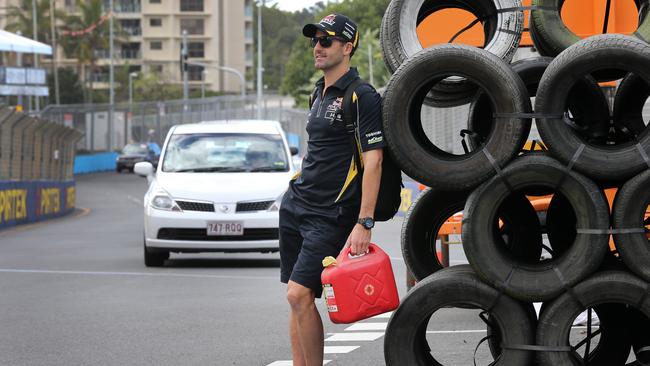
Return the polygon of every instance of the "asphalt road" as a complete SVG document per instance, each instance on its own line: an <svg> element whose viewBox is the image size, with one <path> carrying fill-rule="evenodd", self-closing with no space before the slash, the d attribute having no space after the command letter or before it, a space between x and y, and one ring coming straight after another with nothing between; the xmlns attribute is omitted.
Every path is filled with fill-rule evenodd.
<svg viewBox="0 0 650 366"><path fill-rule="evenodd" d="M291 354L287 334L288 306L285 299L285 286L279 282L279 256L275 254L213 254L173 255L163 268L146 268L142 256L142 198L146 189L146 180L133 175L108 173L77 177L77 212L62 219L6 230L0 233L0 365L218 365L275 366L290 365ZM369 319L354 325L334 325L327 320L324 303L321 299L318 304L325 322L328 365L383 365L383 331L388 318ZM468 310L444 309L430 324L429 340L434 354L446 365L471 365L474 348L484 334L485 326ZM390 254L401 297L405 295L405 268L399 248L399 235L403 219L397 218L390 222L378 224L372 238ZM464 261L458 245L452 248L452 265ZM487 346L482 345L478 365L488 365Z"/></svg>

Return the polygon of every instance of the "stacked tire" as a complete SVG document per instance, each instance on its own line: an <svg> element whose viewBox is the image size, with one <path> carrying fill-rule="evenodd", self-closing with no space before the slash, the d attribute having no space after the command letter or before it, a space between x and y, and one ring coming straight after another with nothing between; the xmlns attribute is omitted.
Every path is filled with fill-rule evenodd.
<svg viewBox="0 0 650 366"><path fill-rule="evenodd" d="M638 36L601 35L549 49L559 50L548 54L556 57L527 60L510 65L509 56L463 45L442 45L420 50L400 50L399 19L426 14L447 3L503 8L505 1L450 0L437 2L392 0L381 28L386 61L398 63L384 95L384 131L391 154L407 175L430 186L413 205L403 226L403 251L407 265L419 281L392 316L385 336L386 365L442 365L431 354L432 345L426 339L428 321L437 310L450 307L480 309L488 329L488 342L496 365L626 365L632 350L637 361L629 365L650 365L650 245L646 232L646 213L650 200L650 137L642 111L650 92L650 46ZM423 133L421 114L422 105L454 105L470 103L468 126L475 135L465 156L451 155L433 145ZM435 241L439 228L449 216L463 209L462 245L470 265L442 269L435 253ZM573 322L582 312L595 313L600 321L598 346L591 345L591 320L585 344L571 345L569 339ZM522 154L533 117L548 152ZM553 195L543 226L539 220L527 197ZM598 83L619 80L611 117L609 102ZM611 211L602 189L619 188ZM532 309L533 302L544 303L538 318ZM615 256L608 247L611 233L618 251ZM535 37L546 39L548 33L538 29ZM541 240L543 230L548 234L548 247ZM390 51L385 43L389 33L392 38ZM646 26L643 19L637 33L642 34ZM536 5L552 6L541 0Z"/></svg>

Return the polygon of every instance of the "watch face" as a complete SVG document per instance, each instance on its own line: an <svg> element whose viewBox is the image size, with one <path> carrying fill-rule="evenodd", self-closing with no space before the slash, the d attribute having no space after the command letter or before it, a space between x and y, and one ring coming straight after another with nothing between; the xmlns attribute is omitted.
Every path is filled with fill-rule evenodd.
<svg viewBox="0 0 650 366"><path fill-rule="evenodd" d="M367 229L372 229L374 226L374 221L372 218L366 217L368 218L363 218L359 220L359 223Z"/></svg>

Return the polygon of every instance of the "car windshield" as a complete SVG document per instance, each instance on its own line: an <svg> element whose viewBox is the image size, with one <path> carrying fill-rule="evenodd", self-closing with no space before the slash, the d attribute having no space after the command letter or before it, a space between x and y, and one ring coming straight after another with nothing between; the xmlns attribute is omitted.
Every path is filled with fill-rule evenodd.
<svg viewBox="0 0 650 366"><path fill-rule="evenodd" d="M289 170L288 160L281 135L277 134L229 133L213 133L209 134L178 134L171 137L165 152L162 171L167 172L280 172Z"/></svg>
<svg viewBox="0 0 650 366"><path fill-rule="evenodd" d="M148 153L147 145L145 144L129 144L124 147L122 151L122 154L127 155L132 155L136 154L145 155Z"/></svg>

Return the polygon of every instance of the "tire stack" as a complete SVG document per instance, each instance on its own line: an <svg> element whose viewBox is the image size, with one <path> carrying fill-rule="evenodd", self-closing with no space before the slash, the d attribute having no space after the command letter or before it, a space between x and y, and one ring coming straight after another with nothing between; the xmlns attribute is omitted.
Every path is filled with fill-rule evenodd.
<svg viewBox="0 0 650 366"><path fill-rule="evenodd" d="M533 20L536 48L548 56L509 63L519 41L502 41L502 54L494 54L492 49L450 44L423 49L408 48L409 30L427 15L441 7L457 6L478 14L486 28L506 29L505 35L522 34L523 11L493 11L522 5L516 0L452 0L428 1L392 0L382 23L382 42L386 62L394 72L384 94L384 130L391 155L407 175L429 186L412 206L404 225L402 248L407 266L419 281L392 316L385 337L386 365L442 365L430 354L433 346L426 341L427 325L433 313L447 307L479 309L487 326L489 347L497 365L538 366L588 365L625 366L632 350L637 360L628 365L650 365L650 245L646 232L646 213L650 200L650 134L642 113L650 92L650 47L643 36L650 26L644 21L648 0L637 0L642 18L636 36L604 35L570 41L547 29L549 20ZM433 145L422 128L422 105L445 107L469 104L466 155L453 155ZM437 232L446 219L463 208L462 245L470 264L442 269L434 250ZM573 346L568 342L574 320L585 311L597 314L600 325L596 332L588 320L587 342ZM546 151L542 153L521 153L534 118ZM530 196L553 195L543 223L529 202ZM612 107L599 84L613 81L618 85ZM562 1L537 0L533 12L545 12ZM602 189L619 188L611 210ZM544 303L538 319L532 305L535 301ZM616 255L608 249L611 234L618 249ZM486 43L492 44L498 31L491 37L486 29ZM598 346L592 345L592 333L598 334ZM544 244L541 233L547 233L549 246Z"/></svg>

